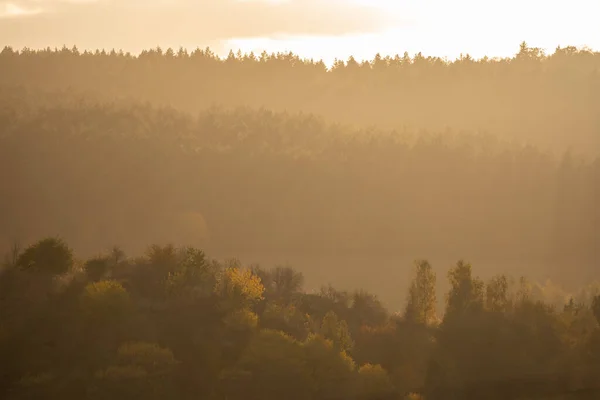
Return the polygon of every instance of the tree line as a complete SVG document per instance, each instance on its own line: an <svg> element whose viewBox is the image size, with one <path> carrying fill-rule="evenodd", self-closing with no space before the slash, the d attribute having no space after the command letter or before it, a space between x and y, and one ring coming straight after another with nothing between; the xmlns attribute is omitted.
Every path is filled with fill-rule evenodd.
<svg viewBox="0 0 600 400"><path fill-rule="evenodd" d="M449 287L442 312L436 308L436 274L427 260L416 260L402 311L390 313L374 295L364 290L342 291L330 285L313 292L303 291L304 275L290 267L264 268L258 265L243 266L237 259L211 260L201 249L185 246L151 245L142 256L128 257L119 247L87 259L76 258L71 248L59 237L48 237L23 248L15 245L5 258L0 273L0 394L7 399L61 398L66 399L281 399L439 399L596 398L600 385L600 292L593 286L555 306L537 296L530 281L501 274L483 282L468 262L458 261L447 272Z"/></svg>
<svg viewBox="0 0 600 400"><path fill-rule="evenodd" d="M465 54L455 61L419 54L414 55L376 56L371 60L359 61L351 57L347 60L338 60L329 68L321 60L305 60L291 53L231 54L221 59L209 49L150 49L135 55L116 50L79 51L76 47L40 50L4 48L0 55L0 84L23 86L51 91L70 88L108 100L133 99L160 105L171 105L178 109L195 113L211 105L264 107L278 111L319 113L331 120L362 125L377 125L383 128L409 128L440 131L448 127L458 130L483 131L561 152L568 146L594 157L600 145L597 133L600 115L600 53L586 48L559 47L550 55L523 42L514 57L475 59Z"/></svg>

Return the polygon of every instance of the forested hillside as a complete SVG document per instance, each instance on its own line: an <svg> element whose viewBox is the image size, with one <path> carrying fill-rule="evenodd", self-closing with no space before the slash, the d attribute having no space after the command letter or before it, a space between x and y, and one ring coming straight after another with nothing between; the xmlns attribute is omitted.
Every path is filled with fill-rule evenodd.
<svg viewBox="0 0 600 400"><path fill-rule="evenodd" d="M194 247L150 246L142 256L129 257L119 248L86 260L78 260L64 241L48 237L25 248L14 247L5 260L0 275L0 397L7 400L28 399L143 399L322 400L345 399L367 400L528 399L596 399L600 392L600 293L597 286L588 286L553 305L548 293L526 279L498 275L484 282L468 262L458 261L447 270L448 288L444 309L436 309L437 276L427 260L416 261L407 288L408 295L401 311L390 315L374 294L361 290L347 292L328 285L315 292L303 292L303 275L291 268L244 267L236 260L216 261Z"/></svg>
<svg viewBox="0 0 600 400"><path fill-rule="evenodd" d="M180 243L199 245L219 255L235 255L251 261L269 260L305 264L303 257L339 257L323 278L348 279L342 283L354 287L373 273L385 273L376 263L383 258L401 260L426 255L446 263L466 255L484 264L500 265L513 270L525 266L538 277L549 276L566 284L583 282L592 276L599 259L599 219L600 163L587 161L566 152L557 158L530 147L507 143L491 135L358 129L328 123L311 115L286 114L263 110L213 108L192 116L174 110L140 105L114 105L70 99L65 93L55 105L37 106L37 97L22 92L7 91L22 100L6 102L0 112L0 160L4 193L0 200L0 232L6 245L12 238L27 243L39 236L61 234L84 254L119 243L131 251L140 252L147 243ZM372 265L342 274L343 264L354 257L372 259Z"/></svg>
<svg viewBox="0 0 600 400"><path fill-rule="evenodd" d="M0 398L10 399L338 400L597 399L600 379L600 288L600 199L600 53L568 46L548 56L524 43L514 58L473 60L469 55L452 62L419 54L335 63L332 68L288 54L233 55L221 60L208 50L191 52L155 49L136 56L115 51L3 49L0 56L0 248L6 255L0 268Z"/></svg>
<svg viewBox="0 0 600 400"><path fill-rule="evenodd" d="M5 48L0 55L0 84L23 86L51 91L70 88L112 101L118 98L148 101L157 105L171 105L178 109L195 113L211 105L264 107L277 111L300 111L316 113L334 121L393 128L423 129L439 132L449 127L455 130L483 131L561 152L570 144L577 151L596 156L600 143L600 53L572 47L559 48L550 56L523 43L513 58L475 60L467 55L453 62L426 55L383 57L360 63L353 59L337 62L329 71L321 61L303 60L292 54L231 54L225 59L218 58L208 49L191 52L156 49L134 56L117 51L80 52L76 48L40 51Z"/></svg>

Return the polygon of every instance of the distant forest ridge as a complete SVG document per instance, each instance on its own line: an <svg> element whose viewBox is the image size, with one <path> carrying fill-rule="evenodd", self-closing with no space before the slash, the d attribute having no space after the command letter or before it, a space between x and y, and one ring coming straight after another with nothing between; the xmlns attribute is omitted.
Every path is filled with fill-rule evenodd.
<svg viewBox="0 0 600 400"><path fill-rule="evenodd" d="M486 132L560 153L569 148L592 158L599 154L600 142L600 52L572 47L558 48L551 56L523 42L513 58L485 58L476 60L467 55L453 61L421 54L388 56L360 62L351 57L347 61L337 60L330 69L321 61L307 60L291 53L233 54L221 59L209 49L188 52L184 49L148 49L137 56L114 50L79 51L75 48L36 50L24 49L17 51L7 47L0 53L0 85L20 86L37 90L52 91L68 89L109 101L126 99L171 106L179 110L195 113L212 105L262 107L276 111L304 112L322 115L330 121L385 128L443 131L449 128L459 131Z"/></svg>
<svg viewBox="0 0 600 400"><path fill-rule="evenodd" d="M489 135L458 133L415 133L372 128L359 129L327 122L313 115L246 108L209 108L194 116L173 109L137 104L109 104L90 99L68 100L69 96L43 98L34 91L4 90L0 110L0 177L6 193L0 197L0 234L4 242L16 235L24 240L59 233L85 255L96 250L98 245L123 244L128 251L139 251L148 243L176 242L201 246L217 256L233 254L256 262L269 256L311 269L303 271L323 283L336 277L353 287L370 275L371 267L383 272L383 264L428 253L437 264L469 255L480 264L528 268L529 273L575 284L596 276L600 245L599 236L600 161L585 160L566 151L556 158L532 146L522 147ZM318 267L314 260L329 260L329 268ZM533 271L536 265L544 265L545 271Z"/></svg>
<svg viewBox="0 0 600 400"><path fill-rule="evenodd" d="M203 48L199 47L193 49L181 46L177 48L170 47L166 48L159 46L142 50L138 53L115 48L81 49L76 45L57 47L34 48L24 47L20 49L6 44L3 49L4 54L27 54L70 53L74 55L100 55L123 56L129 58L142 58L149 55L163 55L167 57L187 58L200 57L208 57L222 62L234 59L243 60L265 61L282 57L295 60L305 64L313 64L326 65L325 60L312 57L304 57L291 51L245 51L231 48L226 56L222 56L209 46ZM350 54L347 60L336 58L332 66L326 68L331 71L337 66L346 65L358 62L364 65L371 65L380 60L387 61L388 65L397 62L408 59L417 60L421 58L438 61L448 64L460 63L465 60L470 60L478 62L489 62L507 60L515 60L524 56L535 58L545 61L553 57L576 54L598 56L600 52L593 49L588 46L557 46L553 53L548 53L545 49L538 47L532 47L524 40L516 47L517 51L513 57L487 55L483 57L473 57L467 52L461 53L459 57L453 58L430 55L425 55L421 52L417 52L411 57L407 51L390 54L382 54L375 51L372 59L358 59Z"/></svg>

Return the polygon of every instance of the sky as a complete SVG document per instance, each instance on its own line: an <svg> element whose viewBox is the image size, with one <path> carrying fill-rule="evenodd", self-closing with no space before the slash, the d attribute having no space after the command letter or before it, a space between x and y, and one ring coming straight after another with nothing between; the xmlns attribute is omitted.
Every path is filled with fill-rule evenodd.
<svg viewBox="0 0 600 400"><path fill-rule="evenodd" d="M190 49L210 47L218 54L225 56L230 49L259 52L291 51L303 57L321 59L330 64L334 58L346 59L351 55L358 59L372 59L375 54L389 55L421 52L425 55L456 58L463 52L478 57L510 56L516 53L521 42L552 51L558 46L572 45L600 50L600 0L309 0L0 0L0 46L9 45L15 48L71 47L75 45L80 49L121 49L137 54L143 49L157 46Z"/></svg>

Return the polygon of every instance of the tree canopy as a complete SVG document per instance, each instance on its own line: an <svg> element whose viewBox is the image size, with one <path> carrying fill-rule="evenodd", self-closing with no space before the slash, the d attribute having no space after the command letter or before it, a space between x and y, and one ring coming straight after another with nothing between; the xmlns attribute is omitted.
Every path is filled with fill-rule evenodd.
<svg viewBox="0 0 600 400"><path fill-rule="evenodd" d="M0 277L0 357L0 395L6 399L57 398L72 399L190 398L239 399L396 399L415 398L436 399L481 397L504 399L598 391L600 325L596 318L600 294L581 296L590 292L588 287L566 299L562 307L551 306L552 294L533 290L524 295L525 278L517 280L504 276L494 277L486 284L474 276L475 270L467 261L458 261L448 272L450 288L438 319L432 312L432 295L439 291L427 260L415 261L416 269L403 315L363 304L379 304L376 296L360 291L348 296L353 301L331 301L345 296L331 285L317 294L303 291L295 285L293 300L285 304L279 297L265 297L264 270L244 267L242 263L212 259L196 248L152 245L141 257L123 257L105 280L99 280L75 265L48 281L45 270L22 270L18 265L6 266ZM212 271L174 287L170 269ZM316 298L323 299L324 315L299 312L305 302L315 303ZM38 301L23 302L21 294L38 277ZM285 270L288 277L299 276L289 265ZM208 292L203 289L210 281L214 289ZM48 239L44 239L27 248L35 248Z"/></svg>

